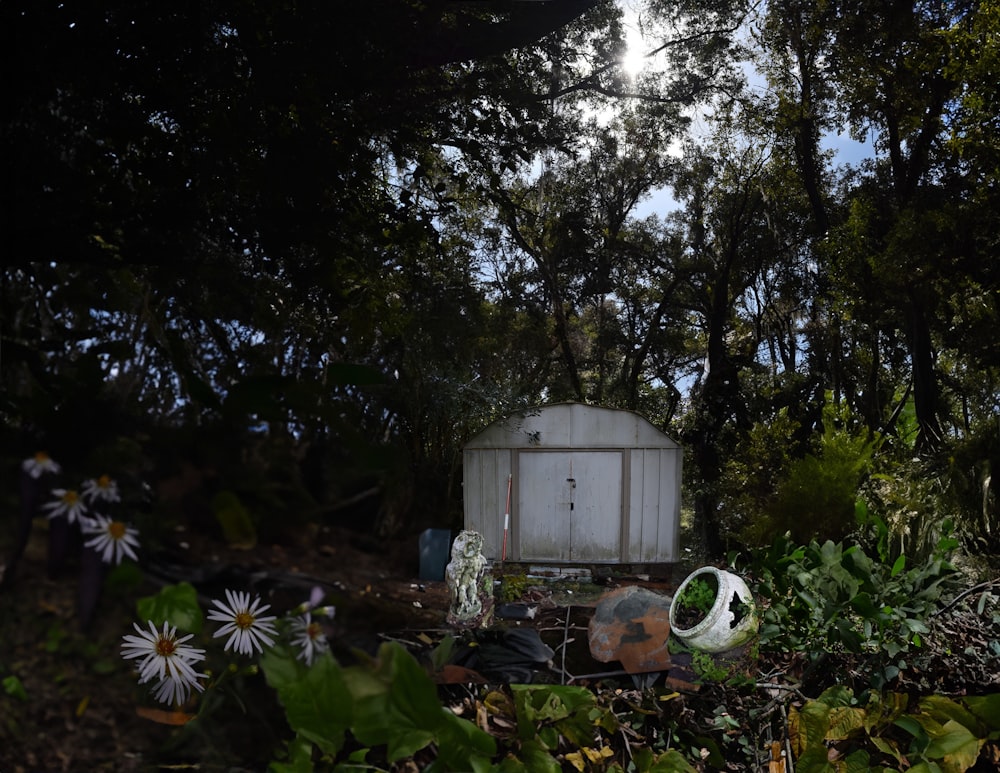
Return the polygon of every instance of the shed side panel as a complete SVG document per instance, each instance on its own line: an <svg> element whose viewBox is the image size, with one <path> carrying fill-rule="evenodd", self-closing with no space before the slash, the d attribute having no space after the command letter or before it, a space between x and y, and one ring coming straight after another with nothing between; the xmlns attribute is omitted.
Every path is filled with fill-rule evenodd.
<svg viewBox="0 0 1000 773"><path fill-rule="evenodd" d="M628 482L629 492L629 511L627 515L629 525L628 534L628 543L625 558L626 562L640 562L644 561L642 548L646 524L646 499L644 495L644 484L645 474L643 449L632 449L630 453L630 478Z"/></svg>
<svg viewBox="0 0 1000 773"><path fill-rule="evenodd" d="M680 449L670 450L664 449L659 452L661 459L662 481L669 481L669 485L661 485L659 506L661 517L657 546L657 553L661 556L660 561L673 562L679 560L679 543L682 469L683 454Z"/></svg>
<svg viewBox="0 0 1000 773"><path fill-rule="evenodd" d="M670 560L660 552L659 546L667 515L662 509L663 491L673 484L663 467L665 451L661 449L645 449L643 463L645 483L644 490L644 540L642 557L645 562L659 562Z"/></svg>
<svg viewBox="0 0 1000 773"><path fill-rule="evenodd" d="M499 559L501 553L508 480L511 470L511 452L507 449L482 449L465 450L463 456L464 484L465 528L475 530L484 536L484 555L490 559Z"/></svg>

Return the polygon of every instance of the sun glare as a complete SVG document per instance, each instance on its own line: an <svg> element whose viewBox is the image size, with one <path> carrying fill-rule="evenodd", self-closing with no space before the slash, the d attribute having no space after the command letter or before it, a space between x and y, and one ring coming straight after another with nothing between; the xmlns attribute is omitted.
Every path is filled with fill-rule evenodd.
<svg viewBox="0 0 1000 773"><path fill-rule="evenodd" d="M622 66L628 76L633 78L637 76L641 70L645 67L644 41L640 32L637 28L629 26L626 38L626 50L622 60Z"/></svg>

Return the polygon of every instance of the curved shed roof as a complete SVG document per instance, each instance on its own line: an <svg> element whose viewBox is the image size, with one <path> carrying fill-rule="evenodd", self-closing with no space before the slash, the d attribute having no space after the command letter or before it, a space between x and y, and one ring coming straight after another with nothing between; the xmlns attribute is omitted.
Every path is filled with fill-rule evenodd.
<svg viewBox="0 0 1000 773"><path fill-rule="evenodd" d="M678 444L639 414L628 410L595 406L578 403L557 403L517 412L490 425L466 444L465 449L491 448L679 448Z"/></svg>

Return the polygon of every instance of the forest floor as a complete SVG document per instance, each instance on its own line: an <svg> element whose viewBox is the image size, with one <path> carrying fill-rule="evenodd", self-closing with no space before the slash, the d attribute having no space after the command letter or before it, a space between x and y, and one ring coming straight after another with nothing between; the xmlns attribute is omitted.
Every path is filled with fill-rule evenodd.
<svg viewBox="0 0 1000 773"><path fill-rule="evenodd" d="M131 666L119 657L122 634L131 632L136 600L189 573L198 588L203 610L226 587L258 591L279 615L308 598L311 586L320 585L337 611L328 635L338 660L360 650L371 652L388 637L421 648L447 633L448 592L445 583L420 580L416 539L384 544L351 532L319 531L307 543L294 546L260 545L248 550L234 550L211 540L188 540L182 562L162 563L126 589L107 584L92 624L83 631L77 617L77 580L72 566L57 580L47 576L44 523L40 523L17 570L15 581L0 596L0 773L30 773L47 771L264 770L276 747L291 734L261 675L246 677L235 700L209 720L194 722L182 729L158 721L145 687L137 685ZM931 688L949 694L1000 692L1000 674L982 648L999 637L988 616L976 615L974 595L949 612L944 631L927 636L928 647L939 647L933 670L922 675ZM671 577L608 577L599 585L569 582L539 583L524 590L540 611L536 619L522 623L540 628L570 621L566 609L576 609L576 623L585 627L589 611L608 587L635 583L669 594L687 570L675 567ZM711 702L720 700L719 694L692 686L687 711L711 713ZM574 668L611 672L617 665L592 662L574 664ZM759 663L761 673L787 664ZM731 714L746 702L742 698L728 707ZM1000 566L991 567L992 578L1000 577ZM619 680L618 693L631 684ZM586 636L577 633L577 649Z"/></svg>

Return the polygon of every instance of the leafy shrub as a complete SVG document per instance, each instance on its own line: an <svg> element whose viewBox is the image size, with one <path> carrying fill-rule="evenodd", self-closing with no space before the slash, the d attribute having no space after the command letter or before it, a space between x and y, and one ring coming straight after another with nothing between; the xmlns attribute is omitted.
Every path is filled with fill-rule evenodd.
<svg viewBox="0 0 1000 773"><path fill-rule="evenodd" d="M874 692L866 692L866 700L859 701L849 689L836 685L798 709L793 707L789 714L789 734L798 773L817 773L838 770L890 771L898 769L964 771L976 764L985 741L1000 739L1000 694L954 698L936 695L924 697L912 709L908 695L889 692L884 697Z"/></svg>
<svg viewBox="0 0 1000 773"><path fill-rule="evenodd" d="M832 651L864 655L859 673L877 687L896 677L906 667L905 654L922 646L922 635L928 631L926 621L938 607L942 595L953 583L955 572L946 557L957 543L949 537L942 538L933 555L908 567L905 555L899 556L891 565L871 558L858 546L829 541L797 546L786 536L776 539L769 549L756 552L752 560L752 571L758 579L754 592L766 600L760 632L761 649L806 653L812 661Z"/></svg>
<svg viewBox="0 0 1000 773"><path fill-rule="evenodd" d="M767 420L754 425L726 464L720 485L726 511L728 532L740 543L754 545L767 544L777 535L790 530L797 541L806 541L818 535L824 538L841 538L854 528L854 506L860 485L869 469L878 440L858 423L846 405L834 403L829 393L822 411L822 433L815 434L805 454L794 439L800 434L800 425L783 409Z"/></svg>
<svg viewBox="0 0 1000 773"><path fill-rule="evenodd" d="M791 462L787 478L779 484L773 505L774 522L783 531L790 531L797 540L804 541L818 535L840 539L855 527L855 504L859 487L870 464L877 441L865 432L853 431L850 411L829 401L823 410L823 432L817 441L817 450Z"/></svg>

